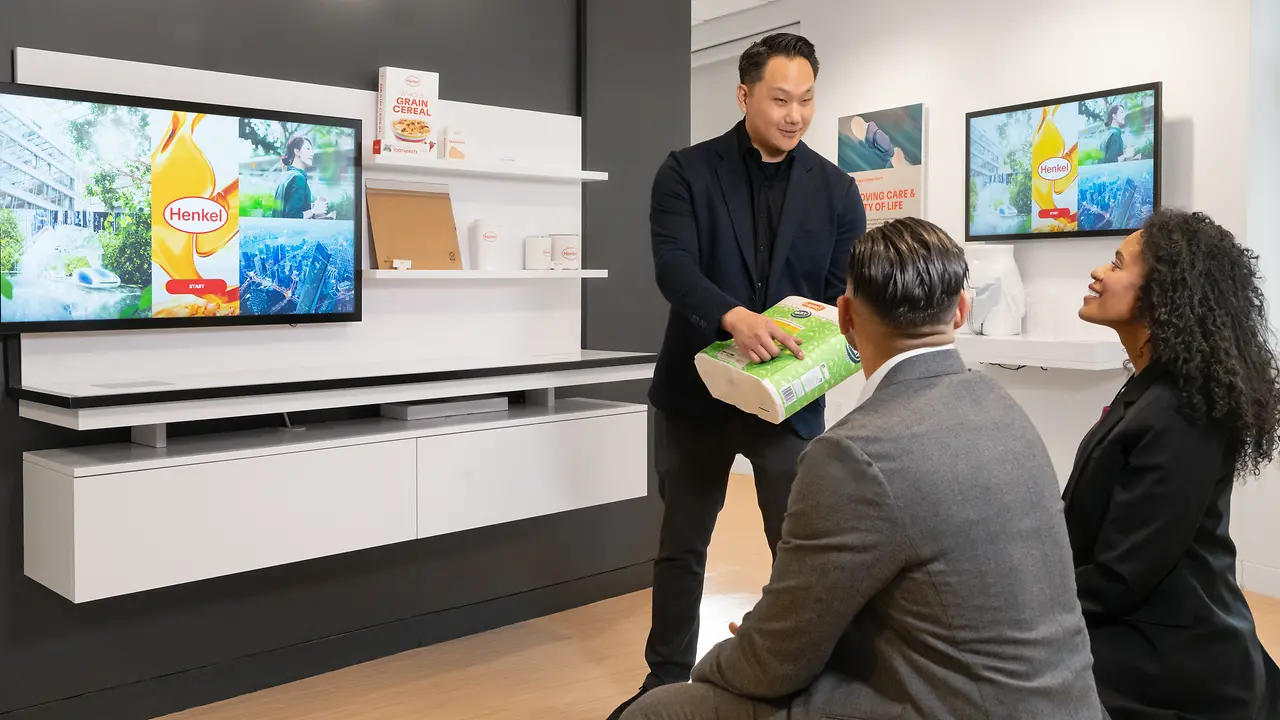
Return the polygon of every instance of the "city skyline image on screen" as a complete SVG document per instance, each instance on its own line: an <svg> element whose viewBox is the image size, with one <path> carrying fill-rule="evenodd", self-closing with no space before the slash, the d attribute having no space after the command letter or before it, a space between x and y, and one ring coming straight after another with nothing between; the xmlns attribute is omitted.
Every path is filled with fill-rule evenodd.
<svg viewBox="0 0 1280 720"><path fill-rule="evenodd" d="M0 331L14 332L359 320L358 223L358 121L298 116L0 84Z"/></svg>
<svg viewBox="0 0 1280 720"><path fill-rule="evenodd" d="M1159 84L1154 84L976 113L968 114L967 235L969 239L1016 239L1045 236L1070 237L1126 234L1140 228L1159 204L1159 135L1160 129Z"/></svg>

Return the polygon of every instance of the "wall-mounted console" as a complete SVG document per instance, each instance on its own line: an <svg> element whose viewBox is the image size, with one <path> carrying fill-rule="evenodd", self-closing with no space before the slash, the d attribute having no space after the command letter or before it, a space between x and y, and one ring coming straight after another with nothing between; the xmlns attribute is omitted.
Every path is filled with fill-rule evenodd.
<svg viewBox="0 0 1280 720"><path fill-rule="evenodd" d="M506 412L421 421L376 419L178 439L163 449L126 444L24 453L24 559L26 575L77 603L643 496L647 493L647 415L644 406L566 399L552 405L516 405Z"/></svg>
<svg viewBox="0 0 1280 720"><path fill-rule="evenodd" d="M138 442L24 452L24 562L26 575L76 603L645 496L647 489L647 408L642 405L555 398L553 388L651 378L652 355L584 351L577 357L544 358L505 367L447 367L422 363L419 372L385 375L312 368L310 379L240 386L238 394L208 378L172 378L158 389L141 380L108 387L13 388L23 417L77 429L132 427ZM378 418L165 439L166 423L340 407L497 394L523 398L503 411L412 421Z"/></svg>

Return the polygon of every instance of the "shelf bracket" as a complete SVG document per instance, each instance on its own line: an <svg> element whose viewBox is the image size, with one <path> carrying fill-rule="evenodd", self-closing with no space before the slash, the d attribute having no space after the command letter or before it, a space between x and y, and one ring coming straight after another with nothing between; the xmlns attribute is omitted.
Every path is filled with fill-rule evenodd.
<svg viewBox="0 0 1280 720"><path fill-rule="evenodd" d="M139 426L135 426L131 428L131 441L136 444L157 448L163 448L167 447L167 424L158 424Z"/></svg>
<svg viewBox="0 0 1280 720"><path fill-rule="evenodd" d="M525 401L527 405L540 406L551 408L555 408L555 392L554 388L542 388L544 389L529 390L525 392Z"/></svg>

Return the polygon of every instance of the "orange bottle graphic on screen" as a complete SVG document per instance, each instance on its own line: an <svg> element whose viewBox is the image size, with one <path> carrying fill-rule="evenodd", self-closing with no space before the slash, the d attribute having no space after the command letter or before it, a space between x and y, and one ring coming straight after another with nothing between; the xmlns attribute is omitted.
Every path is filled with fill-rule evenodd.
<svg viewBox="0 0 1280 720"><path fill-rule="evenodd" d="M1032 209L1042 218L1051 219L1062 229L1067 229L1075 223L1076 217L1068 208L1057 208L1056 195L1063 193L1075 182L1077 173L1078 143L1067 149L1063 135L1057 126L1054 117L1061 106L1056 105L1041 109L1042 117L1032 141L1032 195L1036 208Z"/></svg>
<svg viewBox="0 0 1280 720"><path fill-rule="evenodd" d="M1031 150L1032 180L1032 195L1036 206L1040 209L1055 209L1053 181L1045 178L1044 168L1046 161L1060 157L1065 149L1065 141L1052 118L1059 106L1042 108L1040 123L1033 137Z"/></svg>
<svg viewBox="0 0 1280 720"><path fill-rule="evenodd" d="M152 259L172 281L189 282L201 280L201 275L195 264L195 258L211 256L227 245L238 231L238 178L215 193L216 176L212 166L196 142L194 134L205 115L174 111L164 136L151 156L152 228ZM225 303L234 299L233 288L222 292L201 296L210 303Z"/></svg>

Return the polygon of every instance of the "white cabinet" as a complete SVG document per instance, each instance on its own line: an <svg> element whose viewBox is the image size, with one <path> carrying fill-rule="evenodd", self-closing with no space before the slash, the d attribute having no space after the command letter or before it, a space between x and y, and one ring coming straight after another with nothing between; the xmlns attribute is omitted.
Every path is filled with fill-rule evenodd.
<svg viewBox="0 0 1280 720"><path fill-rule="evenodd" d="M411 439L132 472L74 477L26 462L24 468L25 565L29 576L77 603L408 540L415 536L415 447Z"/></svg>
<svg viewBox="0 0 1280 720"><path fill-rule="evenodd" d="M414 421L379 418L320 424L296 431L277 429L177 438L164 449L124 443L24 453L24 563L27 576L78 603L643 496L647 493L647 408L641 406L570 398L549 404L515 404L508 411Z"/></svg>
<svg viewBox="0 0 1280 720"><path fill-rule="evenodd" d="M428 537L645 496L647 492L647 415L642 406L636 412L597 418L543 423L479 432L423 438L418 441L418 481L419 537Z"/></svg>

